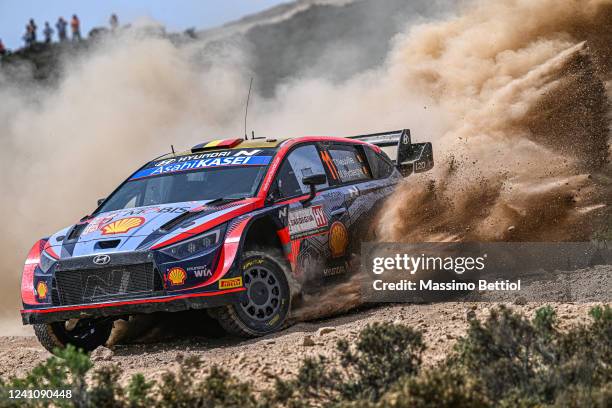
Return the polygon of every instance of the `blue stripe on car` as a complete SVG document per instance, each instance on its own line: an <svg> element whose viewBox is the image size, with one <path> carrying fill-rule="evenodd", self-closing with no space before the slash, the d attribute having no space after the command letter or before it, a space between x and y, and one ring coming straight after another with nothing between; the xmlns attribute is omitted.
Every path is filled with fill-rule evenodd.
<svg viewBox="0 0 612 408"><path fill-rule="evenodd" d="M234 156L232 157L213 158L193 160L180 163L174 163L166 165L143 169L135 173L130 179L131 180L154 176L170 173L195 170L206 168L228 166L262 165L267 165L273 156Z"/></svg>

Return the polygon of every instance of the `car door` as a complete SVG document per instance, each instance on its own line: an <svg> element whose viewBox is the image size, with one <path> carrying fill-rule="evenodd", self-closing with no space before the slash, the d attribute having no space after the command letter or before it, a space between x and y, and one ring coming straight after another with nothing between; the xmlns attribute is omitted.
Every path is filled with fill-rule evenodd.
<svg viewBox="0 0 612 408"><path fill-rule="evenodd" d="M374 176L366 152L369 146L353 143L331 143L326 145L322 153L323 162L332 176L330 182L343 196L346 212L342 217L342 221L349 234L349 245L347 249L349 253L359 253L363 241L373 239L373 209L385 195L381 189L384 183ZM333 246L334 236L333 231L330 235L330 246Z"/></svg>
<svg viewBox="0 0 612 408"><path fill-rule="evenodd" d="M344 229L345 235L338 237L343 231L343 225L336 224L346 212L343 193L336 191L338 187L329 184L329 175L321 160L319 150L315 144L301 144L290 151L282 163L272 186L270 199L277 205L287 205L287 221L291 243L290 259L294 273L305 285L306 290L319 287L325 278L334 276L346 272L346 248L348 244L348 232ZM303 184L302 179L313 174L325 174L328 178L328 182L317 187L317 195L310 201L305 201L310 192L310 187ZM334 238L333 245L330 245L330 230Z"/></svg>

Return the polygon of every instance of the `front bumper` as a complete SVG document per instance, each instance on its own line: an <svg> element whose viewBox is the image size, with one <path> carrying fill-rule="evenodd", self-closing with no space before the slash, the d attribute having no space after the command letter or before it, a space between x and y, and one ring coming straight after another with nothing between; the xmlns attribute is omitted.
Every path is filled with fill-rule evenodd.
<svg viewBox="0 0 612 408"><path fill-rule="evenodd" d="M144 314L156 312L172 312L213 307L241 302L245 295L245 287L219 288L213 279L211 270L217 262L216 255L218 250L214 249L197 257L178 262L153 251L114 253L110 255L110 260L104 265L97 265L93 262L94 256L77 257L59 261L55 266L52 273L35 275L36 282L44 280L50 289L47 303L34 306L25 305L21 312L23 324L35 324L56 322L79 318L117 317L135 314ZM172 285L168 278L168 271L179 266L184 276L179 285ZM199 265L211 265L206 271L195 267ZM217 278L232 276L233 269L226 274ZM58 283L60 278L58 274L63 274L61 289ZM213 282L204 286L207 278ZM202 277L195 276L197 272L201 272Z"/></svg>
<svg viewBox="0 0 612 408"><path fill-rule="evenodd" d="M168 312L173 312L214 307L241 302L245 295L245 287L199 293L175 295L170 295L129 300L66 306L58 306L36 309L25 309L21 311L23 324L38 324L55 322L78 318L88 318L107 317L137 314L144 314L163 311Z"/></svg>

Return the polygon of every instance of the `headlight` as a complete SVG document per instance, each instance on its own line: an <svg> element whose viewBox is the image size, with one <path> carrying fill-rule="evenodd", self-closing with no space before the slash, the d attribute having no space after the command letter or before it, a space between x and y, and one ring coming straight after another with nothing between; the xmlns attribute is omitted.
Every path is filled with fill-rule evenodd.
<svg viewBox="0 0 612 408"><path fill-rule="evenodd" d="M175 258L180 259L188 257L204 251L214 246L220 241L221 235L221 228L217 228L217 229L210 231L192 238L170 246L159 250L161 252Z"/></svg>
<svg viewBox="0 0 612 408"><path fill-rule="evenodd" d="M56 261L55 259L50 256L43 250L41 254L40 259L39 268L43 271L41 272L46 273Z"/></svg>

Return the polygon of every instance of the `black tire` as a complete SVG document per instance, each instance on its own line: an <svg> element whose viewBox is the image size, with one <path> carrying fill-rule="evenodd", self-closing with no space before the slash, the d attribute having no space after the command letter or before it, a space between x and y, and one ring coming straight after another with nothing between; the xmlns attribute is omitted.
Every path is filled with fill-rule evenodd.
<svg viewBox="0 0 612 408"><path fill-rule="evenodd" d="M249 338L262 336L279 330L284 327L290 311L291 299L291 291L289 282L291 278L289 267L283 258L273 250L265 251L248 251L242 256L240 267L243 277L244 285L247 289L247 301L240 304L234 304L215 309L213 315L227 332L236 336Z"/></svg>
<svg viewBox="0 0 612 408"><path fill-rule="evenodd" d="M106 343L110 336L114 323L110 320L80 319L75 325L71 325L67 322L57 322L46 324L34 324L34 331L40 343L49 351L53 353L56 348L62 349L71 344L77 348L89 352Z"/></svg>

